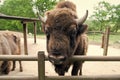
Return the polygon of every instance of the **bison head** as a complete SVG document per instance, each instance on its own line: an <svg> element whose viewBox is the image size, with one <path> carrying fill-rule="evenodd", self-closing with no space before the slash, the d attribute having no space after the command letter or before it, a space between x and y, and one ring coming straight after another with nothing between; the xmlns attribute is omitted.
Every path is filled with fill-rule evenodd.
<svg viewBox="0 0 120 80"><path fill-rule="evenodd" d="M39 15L40 22L41 20L43 24L43 31L45 32L47 39L47 47L48 55L49 59L54 65L65 64L65 63L68 59L70 56L74 54L75 48L77 45L77 37L82 34L86 30L87 26L83 25L83 24L86 19L88 15L88 11L87 10L85 16L82 16L84 17L80 19L76 19L76 13L69 9L65 8L60 8L58 9L54 9L50 11L47 12L45 17L42 17Z"/></svg>

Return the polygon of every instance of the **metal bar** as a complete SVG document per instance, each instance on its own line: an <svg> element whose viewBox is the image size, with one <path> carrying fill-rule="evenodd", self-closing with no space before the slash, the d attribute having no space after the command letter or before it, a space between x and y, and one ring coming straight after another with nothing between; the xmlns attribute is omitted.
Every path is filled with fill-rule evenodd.
<svg viewBox="0 0 120 80"><path fill-rule="evenodd" d="M22 22L23 24L23 29L24 41L24 51L25 55L28 55L28 51L27 42L27 28L26 23Z"/></svg>
<svg viewBox="0 0 120 80"><path fill-rule="evenodd" d="M39 19L37 18L30 18L24 17L12 16L4 15L0 15L0 19L4 19L15 20L28 21L39 21Z"/></svg>
<svg viewBox="0 0 120 80"><path fill-rule="evenodd" d="M45 80L45 56L43 51L39 51L38 54L38 80Z"/></svg>
<svg viewBox="0 0 120 80"><path fill-rule="evenodd" d="M0 80L38 80L38 76L0 76Z"/></svg>
<svg viewBox="0 0 120 80"><path fill-rule="evenodd" d="M28 61L37 61L38 60L37 56L29 55L0 55L0 61L5 60L15 60Z"/></svg>
<svg viewBox="0 0 120 80"><path fill-rule="evenodd" d="M120 75L93 75L95 76L91 75L87 76L88 75L84 75L82 76L47 76L46 75L45 80L120 80Z"/></svg>

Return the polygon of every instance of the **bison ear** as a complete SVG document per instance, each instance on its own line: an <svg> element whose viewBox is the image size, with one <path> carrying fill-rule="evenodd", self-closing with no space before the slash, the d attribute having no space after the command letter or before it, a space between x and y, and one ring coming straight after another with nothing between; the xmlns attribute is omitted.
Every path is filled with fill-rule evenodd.
<svg viewBox="0 0 120 80"><path fill-rule="evenodd" d="M17 36L13 34L12 34L14 42L17 43Z"/></svg>
<svg viewBox="0 0 120 80"><path fill-rule="evenodd" d="M88 25L84 24L80 25L78 25L78 28L77 35L80 35L86 32L88 28Z"/></svg>

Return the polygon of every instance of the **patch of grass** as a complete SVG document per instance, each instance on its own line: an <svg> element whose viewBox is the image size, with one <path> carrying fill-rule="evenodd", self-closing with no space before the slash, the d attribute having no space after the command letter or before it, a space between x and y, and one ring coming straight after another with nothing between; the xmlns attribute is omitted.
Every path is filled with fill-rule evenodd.
<svg viewBox="0 0 120 80"><path fill-rule="evenodd" d="M102 41L102 34L88 34L89 42L94 42L101 43Z"/></svg>
<svg viewBox="0 0 120 80"><path fill-rule="evenodd" d="M120 41L120 34L116 34L114 35L110 35L109 38L109 43L112 44L117 43L115 42Z"/></svg>
<svg viewBox="0 0 120 80"><path fill-rule="evenodd" d="M95 34L88 34L89 40L91 42L96 42L101 43L102 41L102 34L97 33ZM120 41L120 34L110 34L109 37L109 44L113 44L118 41Z"/></svg>

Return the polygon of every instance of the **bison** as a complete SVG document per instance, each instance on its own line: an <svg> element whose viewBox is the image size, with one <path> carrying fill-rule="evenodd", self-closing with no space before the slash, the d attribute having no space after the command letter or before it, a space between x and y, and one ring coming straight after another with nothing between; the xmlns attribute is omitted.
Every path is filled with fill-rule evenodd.
<svg viewBox="0 0 120 80"><path fill-rule="evenodd" d="M0 35L0 55L11 55L11 52L9 44L6 38L1 34ZM9 61L0 61L0 74L8 74L10 70L11 62Z"/></svg>
<svg viewBox="0 0 120 80"><path fill-rule="evenodd" d="M69 1L61 1L63 2L59 2L54 9L50 10L45 13L45 17L43 17L38 14L38 16L41 22L42 22L42 26L44 33L45 31L47 42L47 49L49 61L53 64L55 68L55 72L59 74L57 75L64 75L66 71L67 72L71 65L73 65L73 66L72 70L71 75L82 75L82 67L83 61L80 61L70 62L69 59L71 57L74 55L86 55L88 46L88 38L86 34L85 33L87 29L88 26L85 24L84 23L86 20L88 15L88 11L86 11L86 13L80 20L78 17L76 13L76 5Z"/></svg>
<svg viewBox="0 0 120 80"><path fill-rule="evenodd" d="M7 32L9 33L4 33L0 34L0 43L1 41L0 45L0 49L1 55L20 55L21 54L20 41L20 37L19 36L12 33ZM1 68L0 70L1 74L8 74L10 71L11 61L3 61L2 63L2 61L0 62ZM15 64L16 66L15 61L12 61L13 62L12 71L15 70ZM20 60L19 62L20 66L20 71L23 71L22 65Z"/></svg>

